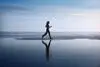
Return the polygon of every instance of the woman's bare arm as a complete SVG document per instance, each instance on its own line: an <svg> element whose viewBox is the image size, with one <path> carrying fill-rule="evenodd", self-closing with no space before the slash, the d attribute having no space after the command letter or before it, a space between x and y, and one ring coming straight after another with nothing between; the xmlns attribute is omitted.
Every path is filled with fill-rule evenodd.
<svg viewBox="0 0 100 67"><path fill-rule="evenodd" d="M50 29L52 26L49 26Z"/></svg>

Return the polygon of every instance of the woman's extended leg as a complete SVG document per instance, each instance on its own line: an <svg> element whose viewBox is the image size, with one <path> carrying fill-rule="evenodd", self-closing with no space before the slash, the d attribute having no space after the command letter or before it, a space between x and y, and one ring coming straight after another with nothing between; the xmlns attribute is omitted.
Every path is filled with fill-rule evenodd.
<svg viewBox="0 0 100 67"><path fill-rule="evenodd" d="M49 37L51 39L52 39L51 36L50 31L48 31Z"/></svg>
<svg viewBox="0 0 100 67"><path fill-rule="evenodd" d="M42 40L43 38L43 37L47 35L47 31L42 35Z"/></svg>

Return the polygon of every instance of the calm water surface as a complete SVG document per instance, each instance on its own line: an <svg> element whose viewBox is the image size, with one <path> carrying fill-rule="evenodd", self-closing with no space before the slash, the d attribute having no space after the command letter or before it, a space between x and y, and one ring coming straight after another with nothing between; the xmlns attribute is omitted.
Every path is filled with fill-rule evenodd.
<svg viewBox="0 0 100 67"><path fill-rule="evenodd" d="M68 40L51 40L53 41L45 40L44 41L38 40L17 40L13 38L1 38L0 41L0 67L100 67L100 40L92 40L84 39Z"/></svg>

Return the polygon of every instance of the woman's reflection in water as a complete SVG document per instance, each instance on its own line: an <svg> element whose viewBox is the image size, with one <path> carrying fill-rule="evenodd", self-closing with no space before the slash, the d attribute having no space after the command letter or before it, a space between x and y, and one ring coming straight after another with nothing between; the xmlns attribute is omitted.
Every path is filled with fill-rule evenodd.
<svg viewBox="0 0 100 67"><path fill-rule="evenodd" d="M43 39L42 42L45 46L47 48L45 49L46 53L46 57L47 61L49 61L49 57L50 57L49 53L50 43L51 45L51 41L50 39L48 45Z"/></svg>

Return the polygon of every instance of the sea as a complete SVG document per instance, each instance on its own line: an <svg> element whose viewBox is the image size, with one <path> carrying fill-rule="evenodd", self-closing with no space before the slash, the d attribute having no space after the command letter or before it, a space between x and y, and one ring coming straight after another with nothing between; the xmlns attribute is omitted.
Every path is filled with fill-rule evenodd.
<svg viewBox="0 0 100 67"><path fill-rule="evenodd" d="M0 32L0 67L100 67L100 38L99 40L100 35L99 32L84 32L86 33L80 32L61 32L55 32L51 33L51 35L53 39L50 40L48 37L48 34L46 37L48 38L42 39L41 38L41 37L43 33L39 32Z"/></svg>

